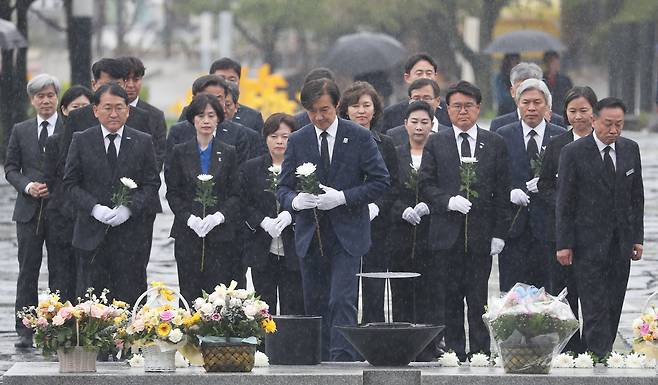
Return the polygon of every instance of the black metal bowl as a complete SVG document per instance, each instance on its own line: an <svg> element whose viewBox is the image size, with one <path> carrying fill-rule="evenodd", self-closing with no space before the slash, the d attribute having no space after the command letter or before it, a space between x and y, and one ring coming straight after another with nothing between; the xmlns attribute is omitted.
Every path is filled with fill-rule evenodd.
<svg viewBox="0 0 658 385"><path fill-rule="evenodd" d="M441 325L415 324L399 322L391 323L373 323L356 326L338 326L337 328L362 356L373 366L407 366L445 327Z"/></svg>

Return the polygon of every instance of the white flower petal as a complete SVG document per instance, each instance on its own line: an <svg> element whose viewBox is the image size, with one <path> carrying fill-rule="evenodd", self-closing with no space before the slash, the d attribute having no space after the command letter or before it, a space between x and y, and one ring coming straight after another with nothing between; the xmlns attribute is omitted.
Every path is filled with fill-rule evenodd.
<svg viewBox="0 0 658 385"><path fill-rule="evenodd" d="M136 183L133 179L125 177L120 178L120 180L122 184L130 189L135 189L138 187Z"/></svg>
<svg viewBox="0 0 658 385"><path fill-rule="evenodd" d="M203 182L205 182L209 181L213 179L213 176L211 175L205 174L201 174L197 176L197 179Z"/></svg>
<svg viewBox="0 0 658 385"><path fill-rule="evenodd" d="M448 367L456 367L460 365L460 363L459 359L456 354L457 353L452 352L448 352L446 353L445 353L440 357L438 361L441 366Z"/></svg>

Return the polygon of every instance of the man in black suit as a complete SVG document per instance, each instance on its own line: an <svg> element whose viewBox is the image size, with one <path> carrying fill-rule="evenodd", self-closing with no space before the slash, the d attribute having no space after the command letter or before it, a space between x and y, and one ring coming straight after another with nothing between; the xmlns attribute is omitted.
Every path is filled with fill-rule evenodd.
<svg viewBox="0 0 658 385"><path fill-rule="evenodd" d="M39 271L41 265L43 243L47 245L49 271L54 272L58 263L66 263L66 256L54 251L45 230L45 209L49 195L48 187L45 183L43 168L45 145L48 137L62 130L62 120L57 113L57 107L60 84L56 77L43 73L33 78L27 85L27 91L32 105L37 113L37 117L15 124L12 129L7 149L5 167L5 178L18 191L12 219L16 223L19 271L15 304L16 312L27 306L36 305L38 300L37 294ZM20 339L14 346L22 348L32 347L32 331L24 326L20 320L16 319L16 330ZM50 281L51 289L56 290L60 284Z"/></svg>
<svg viewBox="0 0 658 385"><path fill-rule="evenodd" d="M522 62L513 67L510 73L510 79L511 83L510 92L513 98L516 99L516 95L517 89L522 82L528 79L533 79L542 80L543 72L541 68L535 63ZM492 120L490 127L490 131L495 132L500 128L511 123L516 123L522 118L518 109L516 111L498 116ZM546 119L550 121L550 123L566 128L565 121L561 115L553 113L549 110L547 113Z"/></svg>
<svg viewBox="0 0 658 385"><path fill-rule="evenodd" d="M209 74L221 77L228 81L239 85L242 67L239 63L232 59L225 57L219 59L212 63ZM264 121L260 112L247 106L240 104L236 104L237 108L235 115L231 120L241 124L246 127L250 128L259 134L262 132Z"/></svg>
<svg viewBox="0 0 658 385"><path fill-rule="evenodd" d="M545 83L536 79L527 79L519 85L515 97L521 116L521 121L504 126L495 133L503 137L508 149L511 185L510 198L514 214L505 249L499 257L499 278L501 291L508 291L518 282L522 282L540 287L550 288L550 269L554 247L547 229L550 205L538 196L538 185L540 170L539 162L546 147L552 138L566 131L562 128L547 122L545 117L551 106L551 95Z"/></svg>
<svg viewBox="0 0 658 385"><path fill-rule="evenodd" d="M594 133L565 146L561 152L557 193L556 218L557 260L564 265L573 265L583 314L583 339L587 350L602 358L611 351L616 335L627 285L631 260L640 260L643 252L643 226L644 200L641 162L638 144L620 136L624 123L625 105L618 98L605 98L598 102L595 108Z"/></svg>
<svg viewBox="0 0 658 385"><path fill-rule="evenodd" d="M412 82L408 89L409 103L416 101L424 101L429 104L434 112L440 107L441 100L440 95L440 87L434 80L426 78L419 78ZM395 145L396 146L407 144L409 140L407 129L403 124L387 131L386 134L392 138ZM449 127L445 126L439 122L435 115L432 122L432 128L430 134L436 133Z"/></svg>
<svg viewBox="0 0 658 385"><path fill-rule="evenodd" d="M416 80L422 78L436 80L438 66L434 59L426 53L419 53L410 57L406 62L403 77L405 84L411 84ZM384 111L382 125L380 131L385 133L392 128L400 126L404 124L404 117L408 103L407 99L388 107ZM435 111L435 116L440 124L450 127L451 123L447 111L445 103L439 99L439 105Z"/></svg>
<svg viewBox="0 0 658 385"><path fill-rule="evenodd" d="M318 67L313 69L306 74L303 81L303 85L307 83L312 80L323 79L327 79L335 81L335 75L330 69L322 67ZM304 109L294 116L297 124L298 129L303 127L311 123L308 114Z"/></svg>
<svg viewBox="0 0 658 385"><path fill-rule="evenodd" d="M487 300L488 284L493 255L500 253L504 246L510 215L507 201L509 193L509 176L507 150L504 141L498 136L478 127L476 123L480 111L481 94L478 88L464 80L449 89L446 96L450 117L453 123L452 128L431 136L425 149L420 170L421 197L431 206L431 222L429 236L430 249L436 252L444 267L446 295L446 348L454 350L462 361L466 359L464 327L464 298L468 306L469 344L470 354L479 352L490 353L490 338L482 317ZM476 180L472 186L477 196L471 195L462 190L461 168L475 157Z"/></svg>
<svg viewBox="0 0 658 385"><path fill-rule="evenodd" d="M78 208L72 243L80 252L78 263L78 291L81 296L87 287L93 287L97 290L110 289L110 296L133 304L146 287L145 268L139 247L142 240L140 227L144 226L143 219L152 201L156 199L160 183L152 138L148 135L125 125L129 112L128 96L124 89L113 82L98 88L94 96L94 113L101 124L74 135L68 154L64 178L64 187ZM112 202L112 197L123 185L119 178L132 178L136 185L135 189L130 189L128 202Z"/></svg>

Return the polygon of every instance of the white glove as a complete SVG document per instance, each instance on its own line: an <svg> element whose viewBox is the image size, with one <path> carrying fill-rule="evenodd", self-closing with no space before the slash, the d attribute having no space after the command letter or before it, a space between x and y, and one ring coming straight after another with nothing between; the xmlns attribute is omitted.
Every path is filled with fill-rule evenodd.
<svg viewBox="0 0 658 385"><path fill-rule="evenodd" d="M308 209L316 208L318 203L317 196L312 194L300 192L293 200L292 205L293 209L297 211Z"/></svg>
<svg viewBox="0 0 658 385"><path fill-rule="evenodd" d="M526 206L529 204L530 198L523 190L519 189L514 189L510 191L510 199L511 203L512 203L519 206Z"/></svg>
<svg viewBox="0 0 658 385"><path fill-rule="evenodd" d="M369 214L369 220L371 221L376 217L378 216L379 212L379 207L374 203L370 203L368 204Z"/></svg>
<svg viewBox="0 0 658 385"><path fill-rule="evenodd" d="M200 238L201 234L202 219L199 217L191 214L187 221L187 226L193 230Z"/></svg>
<svg viewBox="0 0 658 385"><path fill-rule="evenodd" d="M417 216L422 217L429 214L430 212L429 208L426 203L422 202L420 202L414 207L414 211L419 215Z"/></svg>
<svg viewBox="0 0 658 385"><path fill-rule="evenodd" d="M412 225L415 226L421 222L421 218L420 217L413 208L409 207L407 207L404 211L402 215L402 219L406 221Z"/></svg>
<svg viewBox="0 0 658 385"><path fill-rule="evenodd" d="M536 177L526 182L526 186L529 192L536 193L538 193L538 183L539 177Z"/></svg>
<svg viewBox="0 0 658 385"><path fill-rule="evenodd" d="M496 255L500 253L503 249L505 245L505 241L503 239L497 238L492 238L491 243L491 248L490 255Z"/></svg>
<svg viewBox="0 0 658 385"><path fill-rule="evenodd" d="M113 218L115 214L113 209L103 205L97 204L93 207L91 214L95 219L102 223L107 225L109 219Z"/></svg>
<svg viewBox="0 0 658 385"><path fill-rule="evenodd" d="M260 224L264 231L268 233L272 238L276 238L280 235L276 230L276 219L271 218L269 217L265 217Z"/></svg>
<svg viewBox="0 0 658 385"><path fill-rule="evenodd" d="M225 219L224 215L219 211L215 213L207 216L202 220L201 231L202 237L205 237L212 229L221 224L224 223Z"/></svg>
<svg viewBox="0 0 658 385"><path fill-rule="evenodd" d="M343 192L327 186L320 184L319 186L326 193L318 195L317 207L321 210L330 210L338 206L345 204L346 200Z"/></svg>
<svg viewBox="0 0 658 385"><path fill-rule="evenodd" d="M470 210L473 204L469 200L464 197L460 195L457 195L450 198L448 204L448 210L455 211L459 212L466 215Z"/></svg>
<svg viewBox="0 0 658 385"><path fill-rule="evenodd" d="M131 211L125 206L121 205L113 209L114 213L113 217L107 221L107 224L113 227L119 226L125 222L129 219L131 215Z"/></svg>
<svg viewBox="0 0 658 385"><path fill-rule="evenodd" d="M277 236L280 236L284 229L292 223L292 218L291 214L287 211L282 211L277 217L277 218L273 220L275 221L274 225L277 232Z"/></svg>

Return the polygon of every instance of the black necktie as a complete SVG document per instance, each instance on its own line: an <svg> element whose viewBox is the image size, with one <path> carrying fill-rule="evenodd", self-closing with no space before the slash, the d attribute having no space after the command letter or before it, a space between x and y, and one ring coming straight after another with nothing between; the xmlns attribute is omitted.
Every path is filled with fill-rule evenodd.
<svg viewBox="0 0 658 385"><path fill-rule="evenodd" d="M117 160L117 152L116 147L113 141L117 138L118 134L112 133L107 135L107 139L108 138L110 142L108 146L107 153L107 157L108 163L112 172L114 172L116 168Z"/></svg>
<svg viewBox="0 0 658 385"><path fill-rule="evenodd" d="M603 149L604 153L604 154L603 158L606 175L610 183L614 188L615 172L615 167L611 157L610 154L611 146L607 146Z"/></svg>
<svg viewBox="0 0 658 385"><path fill-rule="evenodd" d="M41 124L41 129L38 138L38 144L41 151L41 152L45 152L45 147L48 136L48 132L47 128L49 123L47 121L43 121Z"/></svg>
<svg viewBox="0 0 658 385"><path fill-rule="evenodd" d="M458 135L462 138L461 147L461 157L472 157L471 152L469 140L469 134L464 132L465 133L461 133Z"/></svg>
<svg viewBox="0 0 658 385"><path fill-rule="evenodd" d="M320 134L321 138L320 160L322 169L323 171L321 175L325 178L327 177L329 171L330 163L328 143L328 138L327 140L328 133L325 131Z"/></svg>
<svg viewBox="0 0 658 385"><path fill-rule="evenodd" d="M530 137L527 144L527 154L529 159L532 160L536 160L538 157L538 148L537 143L535 139L537 133L534 129L529 132Z"/></svg>

